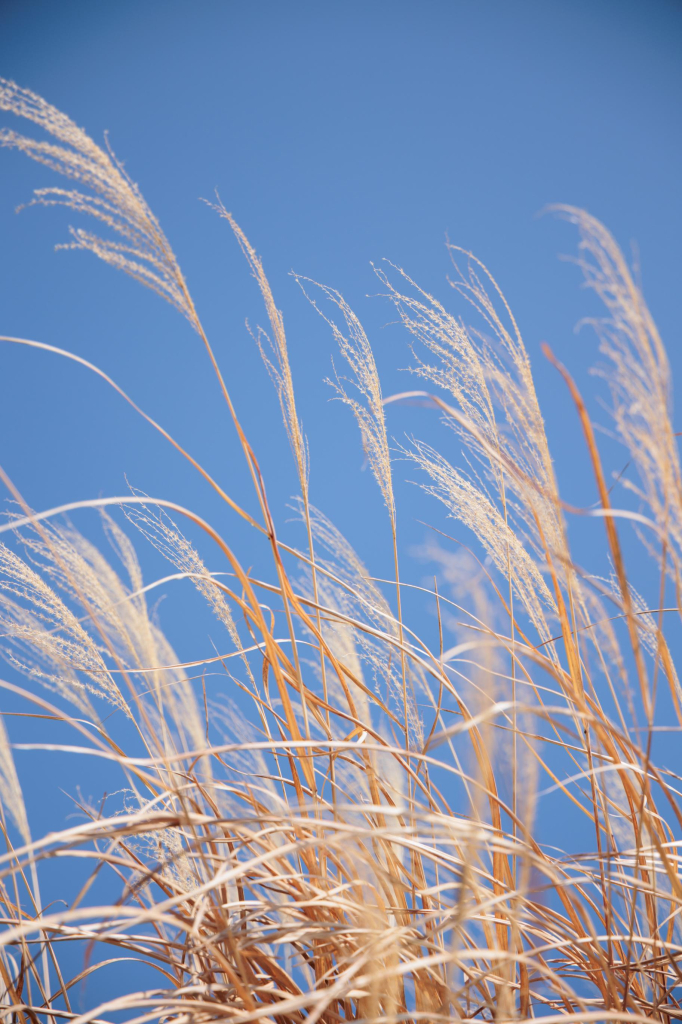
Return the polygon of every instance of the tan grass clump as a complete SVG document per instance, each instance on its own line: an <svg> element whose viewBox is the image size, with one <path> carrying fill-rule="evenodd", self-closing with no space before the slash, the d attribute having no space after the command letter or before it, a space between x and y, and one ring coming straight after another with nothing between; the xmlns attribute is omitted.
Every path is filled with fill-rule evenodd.
<svg viewBox="0 0 682 1024"><path fill-rule="evenodd" d="M4 129L0 139L72 180L78 189L41 188L34 200L93 216L111 239L74 229L72 242L139 279L181 310L204 342L251 475L259 511L252 517L165 429L138 410L207 480L232 512L249 523L273 560L268 578L257 579L222 535L190 508L135 492L34 513L0 470L15 504L0 530L0 646L27 683L0 681L9 709L0 720L0 825L6 848L0 856L0 1007L15 1021L272 1021L283 1024L349 1021L670 1021L682 1016L679 850L682 833L679 775L658 763L657 729L682 726L682 708L673 658L682 535L680 473L666 354L635 280L607 229L580 210L562 210L581 229L581 266L608 311L597 332L610 365L613 423L639 473L636 510L620 506L629 492L609 487L589 413L568 371L556 365L573 399L599 501L592 509L575 509L560 496L527 351L503 294L482 263L453 249L466 268L453 282L468 317L454 313L396 268L378 273L413 346L414 369L431 390L407 393L429 402L448 428L441 450L416 438L394 448L422 471L423 488L466 528L479 554L443 537L426 545L434 583L406 575L385 406L406 396L384 396L370 341L354 311L337 291L299 278L327 320L349 376L336 376L337 395L351 407L388 516L387 545L394 558L395 580L378 581L332 521L311 504L311 465L296 403L284 323L257 252L222 205L264 299L270 330L255 333L276 387L293 456L304 551L279 539L259 466L169 244L138 190L115 159L42 98L3 81L0 106L45 130L47 142ZM110 796L95 806L75 795L79 816L49 835L33 835L14 759L16 748L37 758L96 760L111 774ZM225 629L225 646L181 663L149 608L152 593L193 585ZM569 545L566 523L573 514L590 515L604 532L612 570L581 568ZM661 582L653 598L638 592L620 540L630 518ZM172 563L169 575L146 583L131 540L113 516L116 509ZM60 514L97 508L114 557L101 551ZM130 400L100 369L45 342L3 338L79 361ZM10 743L19 722L42 724L34 742ZM48 864L61 866L69 904L58 903ZM432 628L406 614L416 599L433 611ZM131 959L147 966L141 988L127 971ZM182 533L184 520L197 528L205 544L192 544ZM100 996L107 973L118 995ZM562 834L546 842L548 820Z"/></svg>

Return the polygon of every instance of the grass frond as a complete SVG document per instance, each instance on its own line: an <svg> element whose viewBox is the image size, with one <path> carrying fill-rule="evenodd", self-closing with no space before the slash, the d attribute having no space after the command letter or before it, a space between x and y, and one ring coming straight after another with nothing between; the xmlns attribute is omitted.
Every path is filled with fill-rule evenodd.
<svg viewBox="0 0 682 1024"><path fill-rule="evenodd" d="M357 552L335 522L310 501L315 478L297 407L285 325L259 255L221 204L260 290L270 329L255 334L275 387L294 460L294 509L307 534L301 550L268 506L264 478L172 250L142 196L113 155L40 97L3 80L0 106L48 134L43 142L3 128L0 139L78 186L40 188L33 201L93 217L104 237L75 228L72 241L152 288L181 310L203 340L247 464L259 512L252 515L102 370L46 342L1 338L82 365L102 378L184 457L261 545L257 574L198 510L137 491L32 512L2 469L0 475L15 503L0 529L0 644L11 678L0 680L0 1008L16 1022L275 1022L279 1024L472 1021L667 1022L682 1018L682 774L674 757L682 710L676 663L682 535L680 477L668 358L639 286L610 233L583 210L560 209L580 229L580 267L607 311L596 325L611 391L613 422L639 473L639 482L610 485L588 407L567 369L547 352L576 407L576 447L594 477L599 503L578 510L560 495L528 353L504 294L482 262L453 247L452 310L395 267L377 270L427 390L415 392L443 422L442 445L411 439L401 449L419 475L415 497L436 496L447 515L416 555L398 542L398 503L384 406L405 396L385 396L369 336L341 293L301 277L349 370L333 383L354 416L387 513L386 540L396 572L385 581L372 563L375 539ZM224 637L183 661L154 611L152 596L193 586ZM35 809L35 781L48 800L67 756L83 767L88 793L107 777L102 797L76 794L61 826L46 832ZM569 542L568 523L575 514L591 515L605 534L605 558L583 567ZM172 565L168 575L147 580L126 523ZM108 551L66 519L98 513ZM657 585L640 569L646 556L656 560ZM175 520L197 530L190 541Z"/></svg>

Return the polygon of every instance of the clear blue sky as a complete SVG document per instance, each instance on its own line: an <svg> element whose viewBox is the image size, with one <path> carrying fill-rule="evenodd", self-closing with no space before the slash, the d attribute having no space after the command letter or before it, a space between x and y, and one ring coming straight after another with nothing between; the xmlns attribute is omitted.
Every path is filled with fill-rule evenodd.
<svg viewBox="0 0 682 1024"><path fill-rule="evenodd" d="M572 335L575 322L593 308L578 288L579 275L555 256L575 249L572 228L536 215L550 202L582 205L605 222L624 246L638 242L647 296L677 364L682 224L680 105L682 78L682 4L655 0L503 2L210 2L46 2L4 0L0 8L1 73L44 95L100 140L104 130L164 226L183 268L267 471L275 505L284 503L294 484L284 473L287 451L271 389L243 323L264 321L259 298L228 227L198 201L217 189L261 254L286 320L304 424L312 438L314 499L324 507L342 507L353 534L353 510L345 491L353 480L381 518L370 480L358 480L359 448L348 410L331 402L322 380L329 370L332 341L287 274L292 268L339 288L370 328L387 389L411 383L392 371L409 361L404 338L397 329L380 329L392 316L384 302L364 297L378 290L368 263L388 256L436 294L448 298L445 235L483 258L508 294L535 362L560 465L564 431L554 404L557 383L537 352L545 338L574 369L593 360L593 340ZM152 295L84 254L51 251L65 237L69 216L61 211L13 211L36 187L55 178L16 153L0 153L1 329L72 349L98 363L217 470L239 473L232 437L198 344L182 320ZM142 423L84 372L45 356L2 349L1 461L35 507L122 489L124 474L148 492L186 500L194 480ZM413 429L409 413L395 410L391 429ZM331 454L341 470L330 479L323 460Z"/></svg>
<svg viewBox="0 0 682 1024"><path fill-rule="evenodd" d="M679 297L682 272L681 3L664 0L495 0L302 2L130 0L48 2L3 0L0 9L0 73L43 95L101 141L103 130L159 218L179 258L265 472L274 510L282 521L295 481L272 387L243 324L265 322L255 286L226 224L198 201L217 189L262 256L285 317L302 418L312 444L312 501L334 517L377 573L391 572L384 513L370 474L364 472L355 424L322 383L330 368L331 337L288 275L291 268L340 289L368 326L387 391L412 385L398 370L409 361L406 343L383 300L365 297L379 290L368 261L389 257L435 294L447 300L445 237L475 252L492 269L512 304L533 360L566 499L580 504L594 499L572 407L538 350L546 339L584 382L596 348L588 334L574 335L574 324L594 307L575 269L556 260L557 253L576 251L572 228L537 213L555 201L583 206L606 223L624 247L638 242L645 292L679 372ZM100 365L241 497L247 482L231 429L197 340L182 319L156 297L82 253L54 253L51 246L66 239L69 217L61 211L12 211L54 176L12 152L0 154L0 333L22 335L75 351ZM148 493L193 506L227 534L249 562L260 557L249 538L178 459L105 385L51 356L1 347L0 462L35 508L125 491L125 477ZM162 613L180 653L191 657L205 641L205 628L182 617L182 603L170 600ZM401 486L401 525L406 546L422 541L427 512L414 487ZM428 431L431 412L393 408L389 419L393 434ZM443 526L442 512L429 505L430 520Z"/></svg>

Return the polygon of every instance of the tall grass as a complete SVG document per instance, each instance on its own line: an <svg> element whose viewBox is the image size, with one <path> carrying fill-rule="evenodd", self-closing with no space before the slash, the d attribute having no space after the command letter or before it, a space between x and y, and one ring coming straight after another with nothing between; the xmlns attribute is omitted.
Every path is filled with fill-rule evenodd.
<svg viewBox="0 0 682 1024"><path fill-rule="evenodd" d="M311 504L307 445L298 416L284 324L261 262L244 233L221 205L262 294L271 330L257 336L279 398L308 546L300 551L280 540L257 461L171 246L138 189L116 159L43 99L9 82L1 82L0 107L41 128L43 141L3 128L0 140L64 176L69 186L40 189L32 200L94 217L106 237L72 228L70 246L88 250L154 290L184 314L210 361L250 473L258 509L255 517L164 429L138 409L252 529L271 558L271 574L260 580L198 511L135 492L34 512L3 472L14 505L0 528L0 614L3 654L27 684L0 682L3 691L59 730L51 749L106 761L120 798L43 837L32 832L7 732L0 717L2 812L0 1005L10 1020L295 1022L488 1020L665 1021L682 1017L679 844L682 832L679 776L656 762L656 730L682 726L681 692L667 638L681 612L682 486L665 351L641 292L612 236L588 213L565 206L557 211L577 227L584 282L604 301L605 317L595 323L612 398L612 424L637 472L613 490L584 401L566 369L548 352L575 405L576 447L597 484L597 504L575 509L560 497L527 351L512 313L490 272L470 254L452 250L464 317L450 311L395 267L378 275L409 339L421 388L384 396L370 343L354 311L335 290L300 278L301 288L328 322L339 351L337 395L352 408L385 511L396 574L389 587L376 580L333 522ZM400 520L384 408L410 395L428 404L445 427L443 450L464 452L460 466L419 439L404 444L399 454L419 468L426 502L435 497L472 535L471 550L442 539L429 549L438 571L432 588L401 577ZM148 595L178 579L190 580L227 631L232 648L210 660L223 675L224 697L252 707L251 719L210 707L199 676L207 660L181 664L148 608ZM600 518L612 574L603 579L574 560L565 524L577 515ZM44 904L40 884L47 863L58 859L80 883L69 906ZM96 508L119 566L77 531L63 513ZM173 570L162 579L145 583L131 538L140 533L170 561ZM405 616L405 588L435 612L438 642L428 645ZM653 598L639 596L630 574L634 542L655 562L658 581ZM564 851L541 840L542 822L573 821L574 847ZM80 362L135 404L101 369L46 342L4 337ZM132 959L148 965L144 990L133 990L126 967ZM187 520L205 536L206 563L181 530ZM119 994L103 1003L98 981L113 971ZM119 895L104 906L96 899L107 871ZM106 723L112 708L128 723L117 731Z"/></svg>

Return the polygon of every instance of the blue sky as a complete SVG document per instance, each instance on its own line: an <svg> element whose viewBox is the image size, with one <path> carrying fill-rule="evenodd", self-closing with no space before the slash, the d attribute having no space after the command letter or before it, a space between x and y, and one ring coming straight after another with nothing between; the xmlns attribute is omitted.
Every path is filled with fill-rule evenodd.
<svg viewBox="0 0 682 1024"><path fill-rule="evenodd" d="M104 131L163 225L182 266L265 474L273 507L281 523L296 480L272 387L244 324L265 322L257 290L229 229L199 200L218 192L262 256L286 323L301 415L311 444L311 500L334 518L378 575L391 572L384 509L363 460L355 424L322 381L330 371L333 340L290 276L291 269L338 288L362 318L373 342L387 393L415 385L400 369L410 361L406 343L379 291L369 262L389 258L448 303L446 238L475 252L491 269L511 302L531 355L565 499L578 505L595 499L572 406L538 348L547 340L587 388L596 343L574 324L595 309L575 270L556 257L576 250L573 229L539 212L556 201L584 207L604 221L625 248L637 242L646 296L669 347L673 369L680 370L678 286L682 273L681 3L662 0L557 0L502 2L232 2L3 0L0 10L0 73L43 95L101 141ZM55 183L52 175L13 152L0 154L0 333L31 338L75 351L104 369L246 503L253 503L235 438L197 339L179 316L153 295L83 253L52 252L66 238L69 219L62 211L13 211L38 186ZM197 509L240 550L247 565L261 556L250 535L222 509L202 482L103 384L55 357L1 345L0 462L34 508L125 491L127 483ZM399 485L401 534L406 548L423 542L425 517L442 527L445 517L408 483ZM205 626L172 597L162 611L176 648L187 658L206 648ZM388 427L397 439L433 430L432 412L391 408ZM585 527L585 554L604 550L600 525ZM398 477L414 478L416 472L398 463ZM611 469L625 457L608 448Z"/></svg>
<svg viewBox="0 0 682 1024"><path fill-rule="evenodd" d="M261 254L285 317L304 424L312 438L314 498L323 506L342 507L354 529L346 490L351 479L373 508L370 482L358 480L359 450L353 422L321 383L330 367L331 339L288 275L291 268L339 288L370 329L387 390L410 383L393 369L408 364L407 347L384 302L365 296L378 290L368 261L390 258L437 295L448 298L445 238L474 251L491 268L511 301L533 358L559 465L570 452L562 420L571 410L537 349L544 339L577 371L595 357L592 338L572 334L575 322L593 308L579 289L579 275L555 256L576 249L572 228L536 214L555 201L584 206L607 224L624 247L637 240L646 293L675 361L682 230L679 50L682 10L678 3L582 2L271 3L79 2L60 4L4 0L0 13L0 50L2 73L42 94L101 141L103 130L159 217L176 251L264 464L275 503L282 507L293 485L284 472L286 448L268 380L243 324L263 322L259 298L228 227L198 200L218 191ZM83 253L53 253L52 245L65 239L68 217L60 211L13 212L34 187L54 179L17 154L3 153L0 162L2 237L2 330L67 347L97 362L214 467L239 474L232 437L197 341L171 309ZM181 465L120 402L75 368L32 353L1 351L3 378L13 382L0 411L5 467L35 506L121 490L124 474L151 493L184 498L194 482ZM395 435L414 428L409 415L394 412ZM330 479L322 463L331 455L343 470Z"/></svg>

